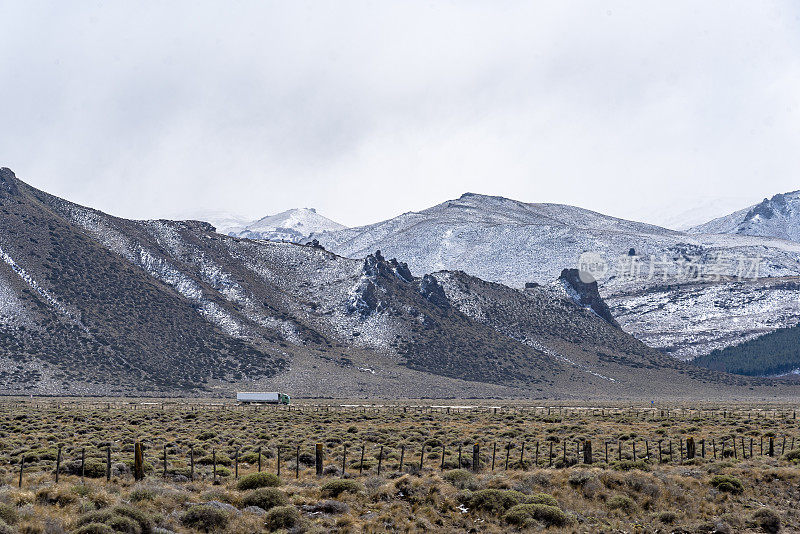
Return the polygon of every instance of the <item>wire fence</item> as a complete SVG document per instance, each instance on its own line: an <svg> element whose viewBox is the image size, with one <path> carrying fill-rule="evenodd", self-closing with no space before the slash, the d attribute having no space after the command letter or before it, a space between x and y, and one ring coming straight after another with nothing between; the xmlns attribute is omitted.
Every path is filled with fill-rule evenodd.
<svg viewBox="0 0 800 534"><path fill-rule="evenodd" d="M784 435L779 438L771 435L758 437L732 436L704 438L610 440L604 439L487 442L474 444L465 450L463 444L418 445L414 446L366 443L353 447L347 444L334 448L327 459L324 443L316 443L312 448L303 443L266 448L262 446L230 449L212 447L210 451L173 443L164 443L159 447L138 441L125 447L69 447L59 446L51 467L43 470L52 473L57 484L62 474L91 478L133 478L138 481L147 476L160 476L180 483L203 479L240 478L240 472L273 472L278 476L300 477L300 473L312 468L317 476L362 476L392 472L418 474L428 470L469 469L475 472L488 472L548 468L557 469L582 464L620 465L626 469L644 466L649 463L682 464L699 460L712 461L782 456L795 447L795 437ZM26 471L26 453L20 453L18 464L18 487L23 487ZM36 468L42 472L42 461L37 461Z"/></svg>

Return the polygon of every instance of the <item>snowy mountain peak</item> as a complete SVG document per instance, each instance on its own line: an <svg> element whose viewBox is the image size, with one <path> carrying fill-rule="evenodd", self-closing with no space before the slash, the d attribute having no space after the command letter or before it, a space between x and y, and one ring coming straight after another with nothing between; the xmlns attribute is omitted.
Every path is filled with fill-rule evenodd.
<svg viewBox="0 0 800 534"><path fill-rule="evenodd" d="M277 214L264 217L241 228L230 230L228 234L236 237L277 241L299 242L315 234L345 229L344 226L321 215L313 208L295 208Z"/></svg>
<svg viewBox="0 0 800 534"><path fill-rule="evenodd" d="M800 241L800 191L794 191L774 195L753 206L735 212L690 229L690 233L734 234L780 238L795 241Z"/></svg>

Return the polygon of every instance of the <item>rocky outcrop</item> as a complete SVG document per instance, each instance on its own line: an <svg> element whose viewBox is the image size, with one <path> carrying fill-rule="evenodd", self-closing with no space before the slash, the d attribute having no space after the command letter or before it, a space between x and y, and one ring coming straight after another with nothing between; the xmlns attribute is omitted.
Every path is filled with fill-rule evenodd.
<svg viewBox="0 0 800 534"><path fill-rule="evenodd" d="M17 184L17 180L14 172L7 168L3 167L0 170L0 197L4 196L19 196L19 190Z"/></svg>
<svg viewBox="0 0 800 534"><path fill-rule="evenodd" d="M581 278L578 269L564 269L560 275L559 280L562 284L570 297L580 306L589 308L600 317L610 324L619 328L619 325L611 313L610 309L600 295L597 282L595 281L588 283L584 282Z"/></svg>
<svg viewBox="0 0 800 534"><path fill-rule="evenodd" d="M449 308L450 304L442 287L434 276L426 273L420 282L420 293L430 302L440 308L445 309Z"/></svg>

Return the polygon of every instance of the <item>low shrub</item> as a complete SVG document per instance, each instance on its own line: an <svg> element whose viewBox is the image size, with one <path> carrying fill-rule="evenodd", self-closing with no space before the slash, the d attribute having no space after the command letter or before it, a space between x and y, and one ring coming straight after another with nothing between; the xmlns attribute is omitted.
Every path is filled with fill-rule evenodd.
<svg viewBox="0 0 800 534"><path fill-rule="evenodd" d="M102 523L90 523L81 526L76 529L72 531L72 534L118 534L112 527ZM1 529L0 533L2 533Z"/></svg>
<svg viewBox="0 0 800 534"><path fill-rule="evenodd" d="M129 518L137 523L140 527L143 534L149 534L153 528L153 522L145 512L134 507L125 505L114 506L112 510L114 514Z"/></svg>
<svg viewBox="0 0 800 534"><path fill-rule="evenodd" d="M649 465L645 461L641 460L635 460L637 461L623 459L623 460L611 462L611 468L620 471L629 471L635 469L643 471L649 471Z"/></svg>
<svg viewBox="0 0 800 534"><path fill-rule="evenodd" d="M676 522L677 518L677 513L673 511L665 511L658 514L658 519L662 524L670 525Z"/></svg>
<svg viewBox="0 0 800 534"><path fill-rule="evenodd" d="M12 525L16 523L18 519L18 516L16 508L7 504L0 503L0 521L4 522L9 525Z"/></svg>
<svg viewBox="0 0 800 534"><path fill-rule="evenodd" d="M216 468L216 473L217 477L224 478L230 477L232 474L231 470L226 467L218 465Z"/></svg>
<svg viewBox="0 0 800 534"><path fill-rule="evenodd" d="M718 490L724 492L735 494L740 494L744 491L743 485L739 479L731 475L716 475L711 479L710 484Z"/></svg>
<svg viewBox="0 0 800 534"><path fill-rule="evenodd" d="M70 490L62 486L41 487L36 493L36 500L41 503L46 504L53 504L63 506L74 503L78 500L78 496Z"/></svg>
<svg viewBox="0 0 800 534"><path fill-rule="evenodd" d="M343 493L357 493L364 489L363 485L357 481L344 479L346 480L333 480L326 483L321 487L321 494L325 497L336 497Z"/></svg>
<svg viewBox="0 0 800 534"><path fill-rule="evenodd" d="M800 449L794 449L794 450L787 452L783 457L784 459L793 463L800 463Z"/></svg>
<svg viewBox="0 0 800 534"><path fill-rule="evenodd" d="M525 502L528 496L520 492L512 490L488 489L484 489L472 492L469 502L469 509L480 510L500 514L517 505Z"/></svg>
<svg viewBox="0 0 800 534"><path fill-rule="evenodd" d="M265 518L265 526L271 530L289 529L298 525L301 521L301 517L300 513L295 507L286 505L275 507L268 511Z"/></svg>
<svg viewBox="0 0 800 534"><path fill-rule="evenodd" d="M229 466L233 463L230 457L222 453L216 453L216 466ZM214 455L206 455L196 460L196 463L203 465L214 465Z"/></svg>
<svg viewBox="0 0 800 534"><path fill-rule="evenodd" d="M131 534L142 534L142 530L136 521L128 517L120 515L111 515L105 523L105 524L110 527L116 532Z"/></svg>
<svg viewBox="0 0 800 534"><path fill-rule="evenodd" d="M614 510L621 510L627 513L632 513L636 508L636 503L630 497L623 495L615 495L608 499L606 505L609 509Z"/></svg>
<svg viewBox="0 0 800 534"><path fill-rule="evenodd" d="M774 511L768 508L761 508L751 515L751 522L754 526L761 527L766 532L772 534L780 532L781 528L781 520L779 515Z"/></svg>
<svg viewBox="0 0 800 534"><path fill-rule="evenodd" d="M254 465L258 463L259 456L258 452L251 451L243 454L240 457L240 462L249 464Z"/></svg>
<svg viewBox="0 0 800 534"><path fill-rule="evenodd" d="M267 511L274 507L286 505L288 502L286 495L278 489L269 487L271 488L261 488L249 491L242 500L243 507L252 506L257 506Z"/></svg>
<svg viewBox="0 0 800 534"><path fill-rule="evenodd" d="M78 518L77 525L82 526L102 524L112 528L114 531L132 534L150 534L153 529L153 523L144 512L130 506L120 505L112 508L94 511L85 514Z"/></svg>
<svg viewBox="0 0 800 534"><path fill-rule="evenodd" d="M504 516L504 520L510 524L523 527L528 526L535 521L541 522L548 526L564 526L571 522L569 517L566 513L556 506L538 503L531 503L529 504L518 504L509 509Z"/></svg>
<svg viewBox="0 0 800 534"><path fill-rule="evenodd" d="M543 504L551 506L558 507L559 505L556 499L552 496L548 494L544 493L540 493L528 497L524 500L526 504Z"/></svg>
<svg viewBox="0 0 800 534"><path fill-rule="evenodd" d="M182 525L207 532L214 532L223 529L227 526L229 518L225 512L215 507L204 505L196 505L189 508L184 514L181 519Z"/></svg>
<svg viewBox="0 0 800 534"><path fill-rule="evenodd" d="M4 521L0 520L0 534L17 534L17 531L6 523Z"/></svg>
<svg viewBox="0 0 800 534"><path fill-rule="evenodd" d="M569 484L574 487L582 487L591 480L596 479L596 477L591 471L585 470L577 470L569 474L568 480Z"/></svg>
<svg viewBox="0 0 800 534"><path fill-rule="evenodd" d="M453 469L445 472L442 476L442 478L458 489L465 489L471 486L474 481L474 475L468 471L463 469Z"/></svg>
<svg viewBox="0 0 800 534"><path fill-rule="evenodd" d="M276 487L281 485L281 479L272 473L260 472L262 473L253 473L242 477L237 484L237 489L243 491L267 487Z"/></svg>
<svg viewBox="0 0 800 534"><path fill-rule="evenodd" d="M151 501L155 499L156 495L155 491L151 489L147 488L136 488L130 492L129 498L131 502Z"/></svg>

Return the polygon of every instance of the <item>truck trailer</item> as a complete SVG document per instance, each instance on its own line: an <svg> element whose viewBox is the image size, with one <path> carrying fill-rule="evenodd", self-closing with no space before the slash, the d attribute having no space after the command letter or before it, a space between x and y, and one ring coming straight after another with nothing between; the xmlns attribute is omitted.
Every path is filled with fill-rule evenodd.
<svg viewBox="0 0 800 534"><path fill-rule="evenodd" d="M242 403L278 404L290 404L290 396L286 394L278 392L237 392L237 402Z"/></svg>

